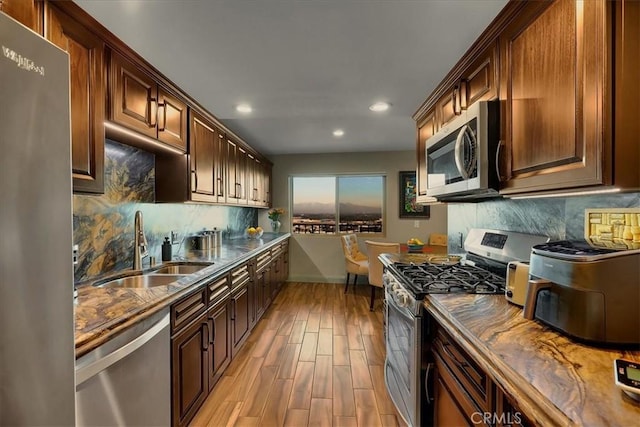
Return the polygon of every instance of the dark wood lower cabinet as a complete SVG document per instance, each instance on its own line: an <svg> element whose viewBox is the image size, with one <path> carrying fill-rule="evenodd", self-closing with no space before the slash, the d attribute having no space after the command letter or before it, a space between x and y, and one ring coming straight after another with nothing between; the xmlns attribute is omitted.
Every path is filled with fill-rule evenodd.
<svg viewBox="0 0 640 427"><path fill-rule="evenodd" d="M232 347L231 351L232 357L236 355L250 332L249 302L248 283L247 283L232 291L231 300L231 329Z"/></svg>
<svg viewBox="0 0 640 427"><path fill-rule="evenodd" d="M208 312L207 320L210 326L210 344L208 354L208 385L209 391L213 388L222 375L224 371L231 361L230 328L230 298L228 297L211 308Z"/></svg>
<svg viewBox="0 0 640 427"><path fill-rule="evenodd" d="M206 315L203 315L172 338L172 394L173 406L172 417L174 426L185 426L195 414L208 395L208 359L209 333Z"/></svg>
<svg viewBox="0 0 640 427"><path fill-rule="evenodd" d="M172 396L172 425L176 427L186 427L221 377L233 358L239 351L255 325L279 290L281 282L287 279L288 271L288 251L279 251L277 256L257 272L253 266L258 258L265 259L263 254L256 256L254 260L237 266L229 272L210 279L205 286L182 298L171 306ZM281 244L280 248L288 249L287 242Z"/></svg>
<svg viewBox="0 0 640 427"><path fill-rule="evenodd" d="M434 425L439 427L452 426L488 426L507 427L531 425L515 404L510 401L506 394L477 364L442 328L438 327L433 342L433 355L436 367L434 381Z"/></svg>
<svg viewBox="0 0 640 427"><path fill-rule="evenodd" d="M435 413L434 425L441 427L457 427L469 425L469 422L464 412L459 407L455 399L442 379L438 376L435 381Z"/></svg>

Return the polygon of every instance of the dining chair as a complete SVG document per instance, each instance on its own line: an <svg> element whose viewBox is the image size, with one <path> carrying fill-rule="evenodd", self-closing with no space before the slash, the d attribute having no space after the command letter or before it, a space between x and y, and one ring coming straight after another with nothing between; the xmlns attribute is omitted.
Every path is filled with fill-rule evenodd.
<svg viewBox="0 0 640 427"><path fill-rule="evenodd" d="M348 290L350 274L354 274L353 284L355 289L358 275L362 275L364 276L368 275L369 267L367 255L363 254L359 249L358 240L356 234L347 234L340 237L344 254L347 274L345 284L345 294Z"/></svg>
<svg viewBox="0 0 640 427"><path fill-rule="evenodd" d="M383 282L382 278L383 270L383 266L381 262L378 258L379 255L383 253L400 253L400 243L388 243L371 241L367 240L365 243L367 248L367 252L369 267L369 271L368 275L369 279L369 283L371 286L371 292L370 311L373 311L375 298L376 287L383 288Z"/></svg>

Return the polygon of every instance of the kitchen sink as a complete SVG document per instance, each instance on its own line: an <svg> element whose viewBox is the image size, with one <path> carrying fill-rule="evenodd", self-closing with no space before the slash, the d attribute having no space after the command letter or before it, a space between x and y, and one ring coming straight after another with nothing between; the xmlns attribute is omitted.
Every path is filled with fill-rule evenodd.
<svg viewBox="0 0 640 427"><path fill-rule="evenodd" d="M175 265L170 265L164 266L156 270L152 271L148 273L149 275L164 274L182 275L183 274L191 274L201 270L209 266L211 264L179 264Z"/></svg>
<svg viewBox="0 0 640 427"><path fill-rule="evenodd" d="M186 276L186 274L160 274L156 275L150 274L142 275L129 276L117 279L114 279L103 282L98 282L93 286L108 288L149 288L166 285L174 282Z"/></svg>

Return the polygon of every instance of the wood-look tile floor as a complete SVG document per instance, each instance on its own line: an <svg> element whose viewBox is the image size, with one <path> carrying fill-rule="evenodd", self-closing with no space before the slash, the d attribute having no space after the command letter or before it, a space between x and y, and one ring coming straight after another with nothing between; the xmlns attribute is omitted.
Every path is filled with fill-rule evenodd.
<svg viewBox="0 0 640 427"><path fill-rule="evenodd" d="M191 426L404 426L386 391L383 370L385 351L382 327L382 297L379 289L374 313L369 311L370 287L365 284L358 284L354 293L352 286L346 295L342 284L310 283L289 282L285 284L240 351L192 421Z"/></svg>

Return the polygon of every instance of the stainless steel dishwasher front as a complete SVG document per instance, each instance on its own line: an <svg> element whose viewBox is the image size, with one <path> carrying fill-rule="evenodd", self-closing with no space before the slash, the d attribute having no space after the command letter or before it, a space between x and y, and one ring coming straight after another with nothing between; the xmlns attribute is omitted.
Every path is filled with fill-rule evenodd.
<svg viewBox="0 0 640 427"><path fill-rule="evenodd" d="M167 308L125 331L76 361L76 425L83 426L171 426L170 351L169 310Z"/></svg>

